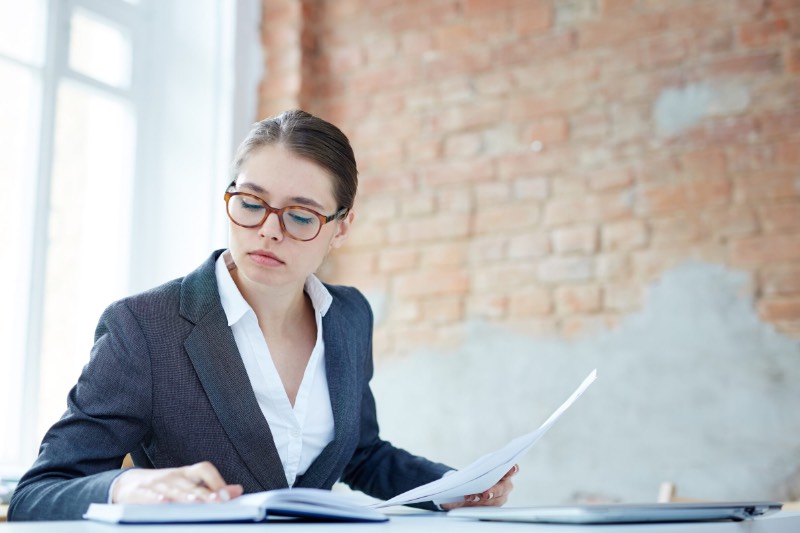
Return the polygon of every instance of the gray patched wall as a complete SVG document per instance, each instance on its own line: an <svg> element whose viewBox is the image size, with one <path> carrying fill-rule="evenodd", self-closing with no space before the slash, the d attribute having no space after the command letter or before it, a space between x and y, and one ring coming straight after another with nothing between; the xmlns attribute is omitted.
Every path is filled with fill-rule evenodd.
<svg viewBox="0 0 800 533"><path fill-rule="evenodd" d="M458 467L539 426L594 367L598 369L598 380L523 459L510 505L591 500L655 501L661 481L675 481L680 495L713 499L786 498L783 483L800 464L800 342L784 337L758 319L751 302L748 276L713 264L688 263L668 272L649 289L644 310L628 317L614 330L573 341L524 337L484 323L473 323L467 343L451 353L418 352L400 359L379 361L373 382L383 437L412 451Z"/></svg>

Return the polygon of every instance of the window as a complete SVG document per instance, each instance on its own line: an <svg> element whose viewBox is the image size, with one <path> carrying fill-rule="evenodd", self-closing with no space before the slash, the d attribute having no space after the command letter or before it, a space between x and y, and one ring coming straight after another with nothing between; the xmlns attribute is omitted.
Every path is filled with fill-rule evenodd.
<svg viewBox="0 0 800 533"><path fill-rule="evenodd" d="M0 475L18 475L30 466L44 432L64 412L66 395L89 358L94 330L103 309L114 300L173 278L196 266L215 247L224 246L224 210L222 193L227 181L226 171L235 138L240 138L254 117L254 105L244 113L234 97L244 84L255 93L253 76L261 76L257 70L244 77L233 70L237 54L253 55L258 48L258 0L163 1L139 0L0 0L0 189L4 201L0 214L0 336L5 342L0 358ZM177 216L161 199L162 191L190 191L193 219ZM255 28L253 42L239 42L241 27Z"/></svg>

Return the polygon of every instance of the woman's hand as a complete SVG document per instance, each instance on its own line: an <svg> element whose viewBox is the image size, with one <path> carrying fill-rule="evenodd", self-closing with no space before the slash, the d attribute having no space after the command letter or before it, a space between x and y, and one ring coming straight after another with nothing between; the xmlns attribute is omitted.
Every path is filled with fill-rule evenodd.
<svg viewBox="0 0 800 533"><path fill-rule="evenodd" d="M465 496L463 502L443 504L441 506L443 510L450 510L461 507L482 506L501 506L505 504L509 494L513 489L513 485L511 478L519 471L519 467L515 464L495 485L482 493Z"/></svg>
<svg viewBox="0 0 800 533"><path fill-rule="evenodd" d="M243 493L242 485L228 485L211 462L201 462L187 467L160 469L130 469L116 478L112 490L112 503L149 503L172 502L217 502L226 501L239 496Z"/></svg>

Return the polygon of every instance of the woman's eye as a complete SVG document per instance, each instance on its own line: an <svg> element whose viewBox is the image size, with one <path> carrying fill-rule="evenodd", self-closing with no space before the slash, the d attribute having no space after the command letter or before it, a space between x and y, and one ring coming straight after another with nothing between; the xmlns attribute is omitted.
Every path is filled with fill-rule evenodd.
<svg viewBox="0 0 800 533"><path fill-rule="evenodd" d="M289 219L292 223L304 225L311 224L313 220L313 218L309 216L305 216L295 213L287 213Z"/></svg>
<svg viewBox="0 0 800 533"><path fill-rule="evenodd" d="M263 208L262 204L249 202L245 200L242 200L241 205L243 209L248 210L256 210L263 209Z"/></svg>

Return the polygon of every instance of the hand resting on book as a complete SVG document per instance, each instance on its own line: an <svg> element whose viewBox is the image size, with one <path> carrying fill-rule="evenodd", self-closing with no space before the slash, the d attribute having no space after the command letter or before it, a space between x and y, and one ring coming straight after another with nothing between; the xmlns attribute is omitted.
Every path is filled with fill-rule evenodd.
<svg viewBox="0 0 800 533"><path fill-rule="evenodd" d="M227 484L212 463L206 461L183 467L159 469L131 469L123 473L115 480L111 493L112 503L206 502L222 502L240 496L243 492L243 486Z"/></svg>

